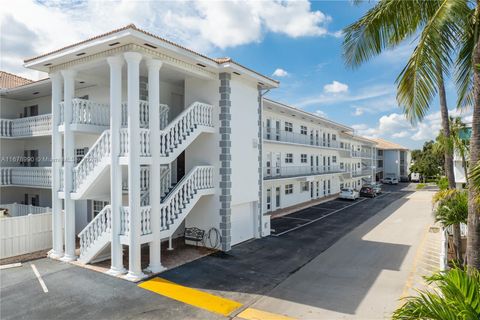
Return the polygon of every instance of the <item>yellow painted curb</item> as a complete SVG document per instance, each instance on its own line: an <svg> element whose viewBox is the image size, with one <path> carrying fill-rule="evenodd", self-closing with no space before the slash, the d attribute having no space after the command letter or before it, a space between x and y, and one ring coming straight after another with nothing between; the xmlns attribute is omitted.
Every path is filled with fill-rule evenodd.
<svg viewBox="0 0 480 320"><path fill-rule="evenodd" d="M273 313L263 311L252 308L247 308L239 314L236 316L242 319L249 320L296 320L296 319L289 317Z"/></svg>
<svg viewBox="0 0 480 320"><path fill-rule="evenodd" d="M180 285L161 278L154 278L154 279L146 281L138 285L139 287L187 304L212 312L222 315L227 316L237 309L241 307L241 303L198 290Z"/></svg>

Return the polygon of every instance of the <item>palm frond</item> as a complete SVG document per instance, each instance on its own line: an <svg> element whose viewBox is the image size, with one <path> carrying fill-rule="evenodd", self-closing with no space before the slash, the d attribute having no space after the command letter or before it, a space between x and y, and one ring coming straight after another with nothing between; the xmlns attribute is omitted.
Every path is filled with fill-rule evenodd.
<svg viewBox="0 0 480 320"><path fill-rule="evenodd" d="M470 172L469 176L469 180L472 186L478 190L480 190L480 161L478 161L476 165L474 167Z"/></svg>
<svg viewBox="0 0 480 320"><path fill-rule="evenodd" d="M415 34L420 27L426 23L436 10L441 2L440 0L425 1L419 0L406 1L398 0L385 0L380 2L371 9L358 21L346 27L343 31L344 35L343 48L343 55L347 66L356 67L362 63L367 61L374 56L379 54L386 49L393 48L409 37Z"/></svg>
<svg viewBox="0 0 480 320"><path fill-rule="evenodd" d="M448 75L452 60L451 56L455 50L456 39L461 32L457 23L454 18L457 12L464 4L464 0L443 0L422 31L418 44L408 62L397 79L397 99L399 104L404 110L406 116L412 123L422 120L428 111L430 102L437 93L439 83L443 82L443 76Z"/></svg>
<svg viewBox="0 0 480 320"><path fill-rule="evenodd" d="M458 55L456 60L455 77L455 82L457 86L457 107L463 108L473 105L473 59L472 55L474 50L475 39L474 22L474 9L471 9L463 15L461 20L464 31L463 35L458 39L458 48L459 46Z"/></svg>

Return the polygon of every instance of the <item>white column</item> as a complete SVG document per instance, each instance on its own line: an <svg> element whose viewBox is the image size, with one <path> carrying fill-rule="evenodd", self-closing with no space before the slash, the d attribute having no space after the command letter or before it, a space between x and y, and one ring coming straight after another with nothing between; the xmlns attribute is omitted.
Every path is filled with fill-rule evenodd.
<svg viewBox="0 0 480 320"><path fill-rule="evenodd" d="M58 192L60 188L60 171L62 167L61 161L62 153L62 136L58 129L60 117L60 105L62 98L62 79L61 74L58 72L49 75L52 85L52 168L52 247L53 247L49 257L57 259L63 257L63 252L62 201L58 196Z"/></svg>
<svg viewBox="0 0 480 320"><path fill-rule="evenodd" d="M75 88L75 83L74 83L76 72L75 70L63 70L61 72L64 79L64 185L65 217L65 254L62 260L67 261L71 261L76 260L75 249L76 249L75 218L75 201L71 199L71 192L73 189L73 169L75 165L75 139L73 131L71 130L72 114L72 99L74 98Z"/></svg>
<svg viewBox="0 0 480 320"><path fill-rule="evenodd" d="M128 77L127 89L128 99L128 132L129 138L128 169L128 183L129 189L128 194L129 198L130 218L129 255L129 270L127 276L128 280L136 281L144 277L141 268L141 259L140 242L141 230L140 207L140 164L139 159L140 155L139 144L139 131L140 127L139 112L139 65L142 58L142 54L135 52L128 52L123 54L127 63Z"/></svg>
<svg viewBox="0 0 480 320"><path fill-rule="evenodd" d="M111 232L112 236L111 243L111 267L108 273L112 275L118 275L126 272L123 263L123 254L122 245L120 241L121 223L122 193L122 169L119 162L120 146L121 113L122 93L122 67L124 63L123 57L119 56L106 58L110 68L110 116L111 170L110 178L111 192L112 223Z"/></svg>
<svg viewBox="0 0 480 320"><path fill-rule="evenodd" d="M161 194L160 177L160 167L159 163L160 157L160 114L159 110L160 106L160 76L159 72L162 65L161 60L147 59L148 75L148 91L149 113L149 122L152 162L150 169L150 190L151 222L152 225L153 239L149 246L150 263L148 269L151 273L156 273L165 269L161 263L161 250L160 227L160 198Z"/></svg>

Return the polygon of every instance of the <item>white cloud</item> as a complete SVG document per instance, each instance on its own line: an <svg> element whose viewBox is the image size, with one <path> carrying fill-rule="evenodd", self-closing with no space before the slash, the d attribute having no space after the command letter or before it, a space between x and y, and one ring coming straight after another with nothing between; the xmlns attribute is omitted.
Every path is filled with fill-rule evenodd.
<svg viewBox="0 0 480 320"><path fill-rule="evenodd" d="M348 85L342 83L334 80L333 82L324 86L324 92L328 93L332 93L336 94L340 93L344 93L348 91Z"/></svg>
<svg viewBox="0 0 480 320"><path fill-rule="evenodd" d="M317 115L324 118L328 118L327 114L323 111L321 110L316 110L315 113Z"/></svg>
<svg viewBox="0 0 480 320"><path fill-rule="evenodd" d="M273 72L273 76L280 77L286 77L288 74L288 72L283 69L279 68L278 68Z"/></svg>
<svg viewBox="0 0 480 320"><path fill-rule="evenodd" d="M261 41L267 32L282 34L290 37L319 36L330 35L327 26L331 18L320 11L312 9L309 1L280 1L276 0L262 1L209 1L205 0L191 1L139 1L119 0L114 2L90 0L72 2L55 0L18 0L9 2L9 6L2 6L0 17L2 34L1 41L2 52L1 59L2 68L12 72L18 72L24 75L34 76L31 71L25 71L21 66L23 59L53 50L89 37L132 23L139 27L201 52L209 53L218 48L222 49Z"/></svg>
<svg viewBox="0 0 480 320"><path fill-rule="evenodd" d="M347 102L355 103L366 102L370 103L374 99L384 100L395 94L395 87L393 86L379 85L371 86L361 88L355 92L351 93L347 90L346 92L336 93L329 93L325 92L318 95L310 96L294 104L301 108L312 105L317 104L321 105L336 104L344 104Z"/></svg>
<svg viewBox="0 0 480 320"><path fill-rule="evenodd" d="M407 120L403 114L393 113L380 117L377 124L374 126L369 126L365 124L357 124L352 126L358 134L369 137L395 138L410 139L408 140L419 141L434 140L437 136L441 127L441 117L440 110L427 115L423 121L414 126ZM471 111L467 110L463 111L455 109L456 110L449 110L449 115L455 117L460 116L464 122L468 122L471 117Z"/></svg>

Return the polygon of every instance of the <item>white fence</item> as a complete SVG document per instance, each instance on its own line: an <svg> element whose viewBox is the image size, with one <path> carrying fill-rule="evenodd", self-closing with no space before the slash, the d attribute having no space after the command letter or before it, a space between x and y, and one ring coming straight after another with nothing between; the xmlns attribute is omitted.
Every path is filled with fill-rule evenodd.
<svg viewBox="0 0 480 320"><path fill-rule="evenodd" d="M52 213L43 213L39 214L36 214L24 216L0 219L0 259L29 253L42 250L50 249L52 246Z"/></svg>

